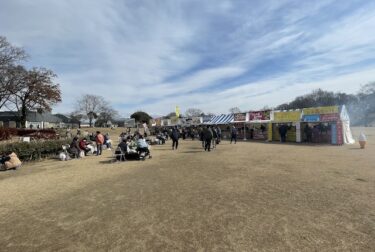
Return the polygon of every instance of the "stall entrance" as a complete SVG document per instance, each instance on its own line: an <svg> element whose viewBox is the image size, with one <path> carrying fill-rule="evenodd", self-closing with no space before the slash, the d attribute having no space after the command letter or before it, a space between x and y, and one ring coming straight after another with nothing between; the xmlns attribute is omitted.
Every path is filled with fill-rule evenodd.
<svg viewBox="0 0 375 252"><path fill-rule="evenodd" d="M247 124L247 131L246 133L247 139L256 140L267 140L268 138L268 127L267 123L249 123L251 124Z"/></svg>
<svg viewBox="0 0 375 252"><path fill-rule="evenodd" d="M296 126L291 123L277 123L272 125L272 141L280 141L280 137L279 128L283 125L285 125L287 128L286 138L286 142L296 142Z"/></svg>
<svg viewBox="0 0 375 252"><path fill-rule="evenodd" d="M311 123L311 122L308 123L304 122L306 123L301 123L301 130L302 140L303 142L312 143L318 143L323 144L321 143L331 144L332 142L332 133L335 135L335 131L334 134L331 129L337 124L333 122L315 122Z"/></svg>

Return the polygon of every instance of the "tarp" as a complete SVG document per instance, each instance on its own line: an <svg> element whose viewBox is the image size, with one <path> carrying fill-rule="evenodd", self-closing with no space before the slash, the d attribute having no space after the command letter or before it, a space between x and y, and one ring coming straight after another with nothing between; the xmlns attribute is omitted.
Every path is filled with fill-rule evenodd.
<svg viewBox="0 0 375 252"><path fill-rule="evenodd" d="M234 118L234 115L232 114L223 114L216 116L212 117L210 121L204 123L207 124L211 125L216 124L227 124L233 122Z"/></svg>
<svg viewBox="0 0 375 252"><path fill-rule="evenodd" d="M352 135L350 127L350 120L349 115L346 109L345 105L344 104L341 108L340 118L342 122L343 141L346 144L354 144L355 142L355 141Z"/></svg>

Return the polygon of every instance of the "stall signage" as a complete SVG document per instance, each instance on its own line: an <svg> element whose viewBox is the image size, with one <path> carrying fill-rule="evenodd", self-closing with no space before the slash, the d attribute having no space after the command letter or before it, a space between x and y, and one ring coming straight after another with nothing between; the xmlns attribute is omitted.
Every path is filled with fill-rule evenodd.
<svg viewBox="0 0 375 252"><path fill-rule="evenodd" d="M320 120L320 115L304 115L302 121L305 122L319 122Z"/></svg>
<svg viewBox="0 0 375 252"><path fill-rule="evenodd" d="M266 120L270 120L270 111L252 111L254 112L249 112L249 120L252 121Z"/></svg>
<svg viewBox="0 0 375 252"><path fill-rule="evenodd" d="M324 122L334 122L338 120L339 120L339 114L335 113L336 114L325 114L321 115L321 121Z"/></svg>
<svg viewBox="0 0 375 252"><path fill-rule="evenodd" d="M303 114L306 115L323 114L332 114L337 113L339 112L338 107L339 106L325 106L325 107L307 108L303 109Z"/></svg>
<svg viewBox="0 0 375 252"><path fill-rule="evenodd" d="M237 113L235 114L234 115L234 121L237 122L245 122L246 120L246 113Z"/></svg>
<svg viewBox="0 0 375 252"><path fill-rule="evenodd" d="M274 115L274 121L277 122L296 122L300 121L301 117L301 112L299 111L289 111L285 112L275 112Z"/></svg>

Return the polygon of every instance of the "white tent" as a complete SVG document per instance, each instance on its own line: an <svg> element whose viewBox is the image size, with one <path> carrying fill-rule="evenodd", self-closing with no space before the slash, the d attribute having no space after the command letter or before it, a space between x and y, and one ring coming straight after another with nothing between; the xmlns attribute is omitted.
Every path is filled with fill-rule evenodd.
<svg viewBox="0 0 375 252"><path fill-rule="evenodd" d="M355 141L352 135L350 127L350 120L349 115L345 106L344 104L341 108L340 117L340 118L342 122L343 138L343 142L346 144L354 144L355 142Z"/></svg>

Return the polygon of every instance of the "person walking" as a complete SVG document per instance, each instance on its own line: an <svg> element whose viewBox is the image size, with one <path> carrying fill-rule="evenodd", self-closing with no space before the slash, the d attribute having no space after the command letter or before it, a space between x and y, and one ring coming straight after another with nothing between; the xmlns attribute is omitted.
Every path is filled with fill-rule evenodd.
<svg viewBox="0 0 375 252"><path fill-rule="evenodd" d="M218 145L221 141L221 137L222 135L220 127L216 126L217 138L217 143Z"/></svg>
<svg viewBox="0 0 375 252"><path fill-rule="evenodd" d="M96 154L97 156L102 154L102 149L104 142L104 137L99 130L98 132L97 130L95 139L97 147L97 152Z"/></svg>
<svg viewBox="0 0 375 252"><path fill-rule="evenodd" d="M231 129L231 139L230 141L231 145L233 140L236 145L238 130L237 132L237 128L233 125Z"/></svg>
<svg viewBox="0 0 375 252"><path fill-rule="evenodd" d="M178 129L177 130L177 126L175 126L172 130L171 136L172 142L172 150L176 149L177 151L178 146L178 142L180 135L180 133Z"/></svg>
<svg viewBox="0 0 375 252"><path fill-rule="evenodd" d="M210 126L207 126L203 131L203 136L205 143L205 151L210 151L211 149L211 144L213 136L212 129L211 131Z"/></svg>
<svg viewBox="0 0 375 252"><path fill-rule="evenodd" d="M215 127L212 127L213 138L212 139L212 148L215 149L216 147L217 137L218 139L217 131Z"/></svg>

